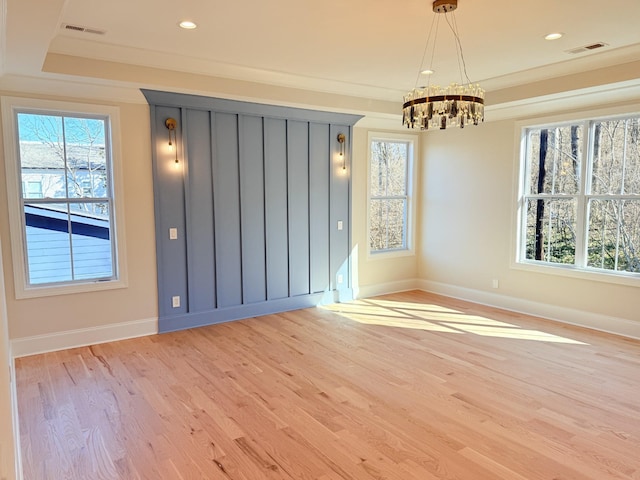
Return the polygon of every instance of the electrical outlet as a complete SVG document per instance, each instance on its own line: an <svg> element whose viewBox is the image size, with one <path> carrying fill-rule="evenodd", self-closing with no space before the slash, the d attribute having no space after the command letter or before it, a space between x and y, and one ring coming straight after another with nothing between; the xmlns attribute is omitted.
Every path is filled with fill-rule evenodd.
<svg viewBox="0 0 640 480"><path fill-rule="evenodd" d="M173 296L172 299L172 307L175 308L179 308L180 306L180 296Z"/></svg>
<svg viewBox="0 0 640 480"><path fill-rule="evenodd" d="M337 277L337 282L338 284L342 284L343 282L343 276L342 274L338 274Z"/></svg>
<svg viewBox="0 0 640 480"><path fill-rule="evenodd" d="M339 231L343 230L343 220L342 222L341 220L337 222L337 228Z"/></svg>
<svg viewBox="0 0 640 480"><path fill-rule="evenodd" d="M169 231L169 239L174 240L178 238L178 235L177 228L170 228Z"/></svg>
<svg viewBox="0 0 640 480"><path fill-rule="evenodd" d="M497 279L493 279L492 282L492 288L497 289L499 288L499 280Z"/></svg>

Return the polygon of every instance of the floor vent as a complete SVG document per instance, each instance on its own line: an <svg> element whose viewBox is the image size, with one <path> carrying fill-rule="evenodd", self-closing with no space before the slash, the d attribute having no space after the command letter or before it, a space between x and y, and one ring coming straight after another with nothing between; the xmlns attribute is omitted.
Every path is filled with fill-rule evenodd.
<svg viewBox="0 0 640 480"><path fill-rule="evenodd" d="M63 24L62 27L65 30L74 31L82 33L87 33L99 35L105 35L106 31L94 28L77 25L71 24Z"/></svg>
<svg viewBox="0 0 640 480"><path fill-rule="evenodd" d="M569 50L565 51L570 54L577 54L605 47L608 44L601 42L600 42L588 45L579 47L574 49Z"/></svg>

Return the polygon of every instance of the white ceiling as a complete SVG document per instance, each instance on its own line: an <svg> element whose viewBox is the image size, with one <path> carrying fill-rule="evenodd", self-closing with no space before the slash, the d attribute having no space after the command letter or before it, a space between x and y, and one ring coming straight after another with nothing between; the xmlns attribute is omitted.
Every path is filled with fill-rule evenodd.
<svg viewBox="0 0 640 480"><path fill-rule="evenodd" d="M56 54L178 71L380 100L397 101L414 86L432 19L431 0L325 0L313 2L302 0L109 0L0 0L6 3L3 74L26 76L47 75L41 71L47 55ZM469 76L490 92L621 64L637 62L640 58L640 0L461 0L455 13ZM453 38L441 15L441 21L433 65L436 73L431 83L447 83L460 80ZM573 55L565 51L597 42L605 42L608 46L599 50ZM106 31L104 35L68 31L61 27L65 24L73 24ZM198 29L190 31L179 29L177 23L184 18L196 21ZM543 35L557 30L566 34L559 41L545 41ZM626 78L611 78L611 82L630 80Z"/></svg>

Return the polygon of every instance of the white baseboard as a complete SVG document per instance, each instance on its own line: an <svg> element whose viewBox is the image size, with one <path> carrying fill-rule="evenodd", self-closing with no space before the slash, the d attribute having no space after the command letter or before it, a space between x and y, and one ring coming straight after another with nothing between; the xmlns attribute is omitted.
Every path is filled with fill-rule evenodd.
<svg viewBox="0 0 640 480"><path fill-rule="evenodd" d="M147 319L106 325L96 327L65 331L42 335L14 339L10 341L13 358L17 358L32 355L67 349L108 342L156 334L158 333L158 318Z"/></svg>
<svg viewBox="0 0 640 480"><path fill-rule="evenodd" d="M425 280L419 280L416 288L429 292L481 304L539 317L554 321L578 326L635 339L640 339L640 323L631 320L572 309L512 297Z"/></svg>
<svg viewBox="0 0 640 480"><path fill-rule="evenodd" d="M367 285L354 287L354 298L366 298L381 295L419 289L420 287L420 279L408 279L393 282L389 282L381 284Z"/></svg>

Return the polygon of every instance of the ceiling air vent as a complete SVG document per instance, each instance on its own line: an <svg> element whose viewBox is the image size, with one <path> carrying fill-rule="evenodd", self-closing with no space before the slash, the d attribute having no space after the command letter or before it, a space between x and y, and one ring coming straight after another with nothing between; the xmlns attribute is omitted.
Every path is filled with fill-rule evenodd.
<svg viewBox="0 0 640 480"><path fill-rule="evenodd" d="M601 42L600 42L588 45L579 47L574 49L569 50L565 51L570 54L577 54L605 47L608 44Z"/></svg>
<svg viewBox="0 0 640 480"><path fill-rule="evenodd" d="M87 27L78 25L70 24L63 24L62 27L65 30L74 31L82 33L87 33L99 35L105 35L106 31L95 28Z"/></svg>

